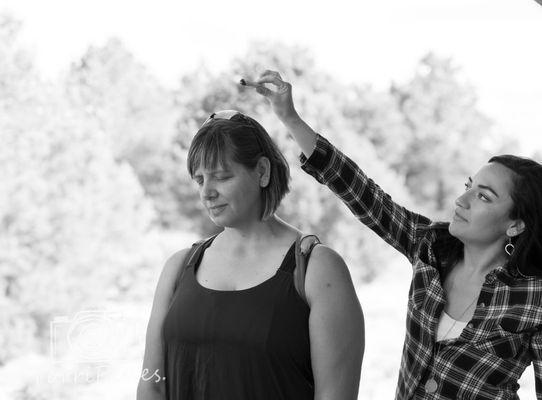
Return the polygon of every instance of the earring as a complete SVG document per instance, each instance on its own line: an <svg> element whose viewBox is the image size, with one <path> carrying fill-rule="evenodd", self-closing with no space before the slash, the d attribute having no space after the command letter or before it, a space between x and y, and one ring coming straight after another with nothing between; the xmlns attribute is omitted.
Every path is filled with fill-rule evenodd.
<svg viewBox="0 0 542 400"><path fill-rule="evenodd" d="M506 253L511 257L515 249L515 247L512 243L510 236L508 239L508 243L506 244L504 249Z"/></svg>
<svg viewBox="0 0 542 400"><path fill-rule="evenodd" d="M265 176L260 179L260 186L263 187L267 187L267 186L269 183L269 177Z"/></svg>

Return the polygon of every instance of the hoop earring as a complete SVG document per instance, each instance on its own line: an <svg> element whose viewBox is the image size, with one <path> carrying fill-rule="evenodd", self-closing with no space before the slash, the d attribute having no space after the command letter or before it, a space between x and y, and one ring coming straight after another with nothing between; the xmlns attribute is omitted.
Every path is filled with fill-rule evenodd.
<svg viewBox="0 0 542 400"><path fill-rule="evenodd" d="M510 236L508 239L508 243L506 244L504 249L508 256L512 256L513 253L515 249L515 247L512 243Z"/></svg>

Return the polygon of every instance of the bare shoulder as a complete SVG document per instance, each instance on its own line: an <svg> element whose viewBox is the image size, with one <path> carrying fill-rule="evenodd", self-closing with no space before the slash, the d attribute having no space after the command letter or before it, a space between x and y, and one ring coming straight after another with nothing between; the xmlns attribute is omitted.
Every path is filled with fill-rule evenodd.
<svg viewBox="0 0 542 400"><path fill-rule="evenodd" d="M311 253L307 267L307 273L310 271L320 274L336 274L349 273L347 266L341 255L331 248L322 244L318 244L313 249Z"/></svg>
<svg viewBox="0 0 542 400"><path fill-rule="evenodd" d="M184 261L188 255L191 250L191 247L188 247L175 252L167 259L162 269L159 279L157 290L164 292L165 296L170 295L170 293L173 289L174 283L179 273Z"/></svg>
<svg viewBox="0 0 542 400"><path fill-rule="evenodd" d="M346 294L355 292L349 270L343 258L334 250L327 246L321 244L314 247L308 262L305 281L305 288L309 302L316 297L331 293L334 295L342 293Z"/></svg>
<svg viewBox="0 0 542 400"><path fill-rule="evenodd" d="M169 257L162 268L156 287L151 314L151 322L155 321L160 324L168 309L171 297L173 293L175 282L179 273L184 260L191 248L186 248L176 252Z"/></svg>
<svg viewBox="0 0 542 400"><path fill-rule="evenodd" d="M191 247L189 247L177 251L170 256L166 261L163 269L166 270L178 270L191 249Z"/></svg>

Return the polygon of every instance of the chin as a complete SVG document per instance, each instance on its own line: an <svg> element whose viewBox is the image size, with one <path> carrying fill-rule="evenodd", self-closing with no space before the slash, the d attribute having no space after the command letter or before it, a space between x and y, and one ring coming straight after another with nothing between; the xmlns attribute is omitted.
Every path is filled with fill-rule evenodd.
<svg viewBox="0 0 542 400"><path fill-rule="evenodd" d="M217 227L222 228L234 228L236 224L235 225L235 221L230 218L226 218L219 216L218 217L212 218L211 219L211 220Z"/></svg>
<svg viewBox="0 0 542 400"><path fill-rule="evenodd" d="M221 228L225 227L225 220L219 216L215 217L210 217L211 222L217 226L217 227L221 227Z"/></svg>
<svg viewBox="0 0 542 400"><path fill-rule="evenodd" d="M453 236L459 239L461 238L461 230L453 220L449 225L448 228L449 233Z"/></svg>
<svg viewBox="0 0 542 400"><path fill-rule="evenodd" d="M476 241L477 235L472 232L465 231L465 229L462 229L456 225L450 224L448 228L449 233L464 244L467 242L472 242Z"/></svg>

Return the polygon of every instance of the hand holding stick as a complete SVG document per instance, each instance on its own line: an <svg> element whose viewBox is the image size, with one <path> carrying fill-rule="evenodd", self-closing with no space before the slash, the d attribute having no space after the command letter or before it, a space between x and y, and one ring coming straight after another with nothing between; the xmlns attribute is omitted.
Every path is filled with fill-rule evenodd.
<svg viewBox="0 0 542 400"><path fill-rule="evenodd" d="M316 143L316 134L300 117L295 109L292 96L292 85L282 79L279 72L267 70L255 81L244 79L239 80L241 85L255 88L256 92L265 97L271 105L274 112L277 116L290 132L301 148L304 154L308 157L312 154ZM273 90L265 86L266 83L272 85L277 89Z"/></svg>
<svg viewBox="0 0 542 400"><path fill-rule="evenodd" d="M298 116L293 103L292 94L292 86L290 83L283 81L279 73L275 71L266 70L256 81L252 81L244 79L239 80L241 85L249 87L254 87L258 93L266 98L271 105L273 110L279 119L285 123L289 120L296 118ZM276 90L269 89L265 84L270 84L276 87Z"/></svg>

